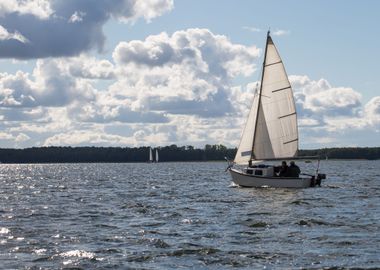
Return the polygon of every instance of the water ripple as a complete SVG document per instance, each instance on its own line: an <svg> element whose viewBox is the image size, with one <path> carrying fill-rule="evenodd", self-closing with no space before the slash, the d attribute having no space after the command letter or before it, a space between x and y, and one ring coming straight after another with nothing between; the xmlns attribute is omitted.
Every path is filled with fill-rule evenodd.
<svg viewBox="0 0 380 270"><path fill-rule="evenodd" d="M120 164L84 164L0 165L0 260L4 269L54 269L58 268L79 269L226 269L238 267L242 269L380 269L380 260L378 255L380 223L380 161L322 161L322 169L329 176L321 188L297 190L287 189L247 189L231 186L230 176L224 172L225 164L216 162L198 163Z"/></svg>

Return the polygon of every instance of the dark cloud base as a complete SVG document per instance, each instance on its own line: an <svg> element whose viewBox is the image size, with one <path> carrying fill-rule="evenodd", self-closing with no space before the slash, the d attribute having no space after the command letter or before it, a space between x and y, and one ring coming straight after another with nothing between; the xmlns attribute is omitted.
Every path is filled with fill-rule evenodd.
<svg viewBox="0 0 380 270"><path fill-rule="evenodd" d="M54 12L47 18L42 19L32 14L22 14L18 12L7 13L0 17L0 25L4 27L9 33L19 33L27 40L23 42L16 39L8 39L0 40L0 58L30 59L37 58L74 56L91 49L98 49L100 52L103 48L105 37L103 33L103 25L112 17L127 20L137 16L135 8L136 0L127 1L121 0L52 0L51 7ZM76 20L72 20L73 14L81 14ZM166 3L162 1L162 6ZM170 5L166 8L170 10ZM164 6L161 11L165 10Z"/></svg>

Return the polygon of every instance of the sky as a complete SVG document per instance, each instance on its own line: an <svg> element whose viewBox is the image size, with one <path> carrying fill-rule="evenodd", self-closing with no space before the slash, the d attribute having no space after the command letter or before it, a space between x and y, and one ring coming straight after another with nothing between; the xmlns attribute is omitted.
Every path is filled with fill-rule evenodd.
<svg viewBox="0 0 380 270"><path fill-rule="evenodd" d="M46 146L114 146L127 147L142 146L191 145L202 148L206 144L221 144L231 147L237 147L252 101L254 91L260 76L266 35L269 30L285 65L294 92L299 126L300 149L359 146L364 147L379 146L380 124L380 70L378 66L380 58L379 1L328 0L310 1L287 0L283 1L197 0L0 0L0 148L20 148Z"/></svg>

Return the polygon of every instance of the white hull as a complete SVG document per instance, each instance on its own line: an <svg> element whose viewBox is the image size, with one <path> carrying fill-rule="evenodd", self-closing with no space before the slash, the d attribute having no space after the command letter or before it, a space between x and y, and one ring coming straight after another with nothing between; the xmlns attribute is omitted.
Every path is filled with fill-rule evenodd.
<svg viewBox="0 0 380 270"><path fill-rule="evenodd" d="M244 187L265 187L288 188L306 188L311 186L311 177L306 178L271 177L261 176L257 176L250 174L244 172L236 169L231 168L230 171L232 178L233 182L238 185Z"/></svg>

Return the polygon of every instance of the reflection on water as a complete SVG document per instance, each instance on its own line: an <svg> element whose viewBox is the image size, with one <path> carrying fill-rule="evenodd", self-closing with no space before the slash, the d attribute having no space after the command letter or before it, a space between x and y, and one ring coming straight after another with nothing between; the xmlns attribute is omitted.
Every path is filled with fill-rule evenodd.
<svg viewBox="0 0 380 270"><path fill-rule="evenodd" d="M82 164L0 165L0 259L3 269L36 268L55 268L102 269L106 268L171 269L183 268L206 269L222 269L238 267L242 269L263 268L289 269L293 268L336 269L340 267L375 268L380 266L378 255L380 221L380 161L324 161L321 166L328 177L321 188L299 189L247 189L231 187L230 176L224 172L226 164L217 162L203 163L115 164Z"/></svg>

